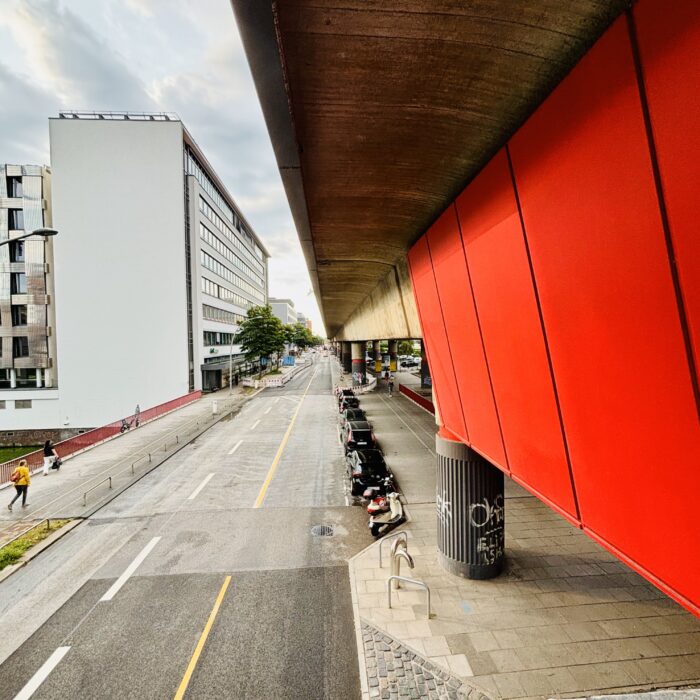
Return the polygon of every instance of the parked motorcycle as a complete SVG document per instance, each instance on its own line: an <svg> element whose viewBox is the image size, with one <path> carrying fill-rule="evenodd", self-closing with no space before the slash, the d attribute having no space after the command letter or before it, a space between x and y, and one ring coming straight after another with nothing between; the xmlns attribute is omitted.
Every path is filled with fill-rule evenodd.
<svg viewBox="0 0 700 700"><path fill-rule="evenodd" d="M404 511L398 493L394 492L387 495L389 503L389 511L370 516L368 525L373 536L380 537L405 521Z"/></svg>

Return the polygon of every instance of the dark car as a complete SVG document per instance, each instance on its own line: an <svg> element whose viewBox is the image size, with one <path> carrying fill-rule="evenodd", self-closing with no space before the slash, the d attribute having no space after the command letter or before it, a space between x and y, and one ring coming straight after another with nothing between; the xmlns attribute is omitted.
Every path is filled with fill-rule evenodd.
<svg viewBox="0 0 700 700"><path fill-rule="evenodd" d="M353 395L354 396L344 396L340 399L339 404L339 412L341 413L350 408L354 409L359 408L359 401L357 397Z"/></svg>
<svg viewBox="0 0 700 700"><path fill-rule="evenodd" d="M337 387L335 390L335 394L339 401L345 396L353 396L356 394L352 388L343 388Z"/></svg>
<svg viewBox="0 0 700 700"><path fill-rule="evenodd" d="M362 494L368 486L373 486L378 484L388 476L394 478L384 461L384 457L380 450L376 449L362 449L351 451L346 458L351 481L351 491L352 495L357 496Z"/></svg>
<svg viewBox="0 0 700 700"><path fill-rule="evenodd" d="M369 423L365 421L347 421L344 427L343 440L346 455L350 450L365 449L377 449L378 445Z"/></svg>
<svg viewBox="0 0 700 700"><path fill-rule="evenodd" d="M341 413L339 417L339 421L341 429L343 429L347 421L366 421L366 414L362 409L358 408L347 408Z"/></svg>

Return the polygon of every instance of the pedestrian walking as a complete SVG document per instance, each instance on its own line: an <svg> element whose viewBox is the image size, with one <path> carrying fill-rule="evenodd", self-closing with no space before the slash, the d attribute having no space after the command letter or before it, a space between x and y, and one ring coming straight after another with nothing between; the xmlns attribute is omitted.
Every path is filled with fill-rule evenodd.
<svg viewBox="0 0 700 700"><path fill-rule="evenodd" d="M140 423L140 414L141 410L139 404L137 404L135 409L134 416L135 427L139 427Z"/></svg>
<svg viewBox="0 0 700 700"><path fill-rule="evenodd" d="M27 461L23 459L19 463L18 467L14 471L10 478L14 485L17 492L11 502L7 506L9 511L12 511L12 506L19 497L22 496L22 507L25 508L28 506L27 499L28 488L31 480L29 470L27 465Z"/></svg>
<svg viewBox="0 0 700 700"><path fill-rule="evenodd" d="M58 455L51 441L52 440L47 440L44 445L43 451L44 455L43 468L43 475L49 475L49 471L50 469L58 458Z"/></svg>
<svg viewBox="0 0 700 700"><path fill-rule="evenodd" d="M388 392L390 397L392 396L394 388L394 383L393 379L389 379L388 386Z"/></svg>

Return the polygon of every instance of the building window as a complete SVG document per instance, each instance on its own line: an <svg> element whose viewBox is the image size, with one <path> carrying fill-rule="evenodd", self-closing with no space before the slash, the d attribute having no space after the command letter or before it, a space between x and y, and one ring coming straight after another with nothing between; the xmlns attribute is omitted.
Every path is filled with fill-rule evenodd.
<svg viewBox="0 0 700 700"><path fill-rule="evenodd" d="M22 181L21 177L15 176L8 176L7 179L7 190L9 198L20 198L23 196L22 187Z"/></svg>
<svg viewBox="0 0 700 700"><path fill-rule="evenodd" d="M8 223L8 228L11 230L20 230L24 229L23 210L19 209L8 209L9 218Z"/></svg>
<svg viewBox="0 0 700 700"><path fill-rule="evenodd" d="M16 369L16 386L24 388L29 387L36 387L36 379L37 369Z"/></svg>
<svg viewBox="0 0 700 700"><path fill-rule="evenodd" d="M0 369L0 389L9 388L11 387L10 374L10 369Z"/></svg>
<svg viewBox="0 0 700 700"><path fill-rule="evenodd" d="M0 410L5 409L6 407L6 401L4 400L0 400Z"/></svg>
<svg viewBox="0 0 700 700"><path fill-rule="evenodd" d="M220 346L224 345L229 346L233 344L234 334L230 333L221 333L208 331L204 331L203 335L204 345L207 346Z"/></svg>
<svg viewBox="0 0 700 700"><path fill-rule="evenodd" d="M29 357L29 352L28 337L13 337L13 354L14 358Z"/></svg>
<svg viewBox="0 0 700 700"><path fill-rule="evenodd" d="M15 263L25 262L25 250L24 241L14 241L9 244L10 252L10 262Z"/></svg>
<svg viewBox="0 0 700 700"><path fill-rule="evenodd" d="M12 326L26 326L28 321L27 320L27 305L12 305L11 310Z"/></svg>
<svg viewBox="0 0 700 700"><path fill-rule="evenodd" d="M31 409L32 407L32 400L16 400L15 403L15 408L18 409Z"/></svg>
<svg viewBox="0 0 700 700"><path fill-rule="evenodd" d="M11 294L27 294L27 279L25 273L11 273Z"/></svg>

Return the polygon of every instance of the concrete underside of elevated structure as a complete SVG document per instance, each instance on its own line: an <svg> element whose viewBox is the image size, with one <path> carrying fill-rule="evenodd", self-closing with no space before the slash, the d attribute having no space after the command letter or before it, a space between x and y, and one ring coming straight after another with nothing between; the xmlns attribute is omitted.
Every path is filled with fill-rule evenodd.
<svg viewBox="0 0 700 700"><path fill-rule="evenodd" d="M527 4L510 0L402 0L393 4L372 0L285 0L238 0L232 2L328 335L348 340L378 337L420 337L420 332L405 264L405 252L575 64L629 2L625 0L530 0Z"/></svg>

